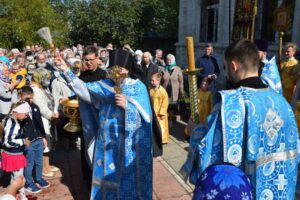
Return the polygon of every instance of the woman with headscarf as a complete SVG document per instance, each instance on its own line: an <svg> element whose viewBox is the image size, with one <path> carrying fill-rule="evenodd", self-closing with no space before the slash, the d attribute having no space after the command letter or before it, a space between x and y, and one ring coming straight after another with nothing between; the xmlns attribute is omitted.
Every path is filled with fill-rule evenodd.
<svg viewBox="0 0 300 200"><path fill-rule="evenodd" d="M43 176L51 177L55 176L53 172L55 172L59 169L53 166L50 166L49 158L49 154L51 147L51 139L53 142L53 136L56 137L56 129L52 121L58 118L58 114L54 114L54 101L52 95L49 90L48 87L50 83L50 79L52 78L52 73L44 68L38 68L34 73L32 78L32 82L30 84L34 92L33 103L37 105L41 113L47 140L48 146L45 148L43 158Z"/></svg>
<svg viewBox="0 0 300 200"><path fill-rule="evenodd" d="M220 164L212 165L205 169L197 181L192 200L200 200L219 199L238 200L236 199L245 200L253 200L254 198L252 192L252 187L249 179L243 171L235 166L229 163L224 163Z"/></svg>
<svg viewBox="0 0 300 200"><path fill-rule="evenodd" d="M170 75L169 76L169 79L164 79L163 84L163 86L166 90L168 94L169 98L169 110L170 118L174 117L173 116L178 114L178 110L177 101L183 97L183 76L181 68L177 66L175 59L175 56L171 54L168 54L166 58L166 67L165 65L166 70L163 77L168 77L168 75L166 75L166 73Z"/></svg>
<svg viewBox="0 0 300 200"><path fill-rule="evenodd" d="M5 64L4 63L0 63L0 120L6 115L7 115L12 104L12 103L17 101L17 91L15 90L11 90L10 87L10 80L9 73L10 75L9 67Z"/></svg>

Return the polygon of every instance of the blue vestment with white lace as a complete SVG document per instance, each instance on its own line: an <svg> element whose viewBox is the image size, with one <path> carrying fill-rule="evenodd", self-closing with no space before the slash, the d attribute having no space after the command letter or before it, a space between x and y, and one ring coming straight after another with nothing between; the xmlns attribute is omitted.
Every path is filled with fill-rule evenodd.
<svg viewBox="0 0 300 200"><path fill-rule="evenodd" d="M123 199L133 200L137 199L142 200L152 200L152 129L151 131L152 114L148 92L145 86L141 81L127 78L122 82L121 87L127 102L125 109L115 105L115 99L114 82L109 79L102 80L95 82L84 83L73 76L71 70L66 73L69 84L74 91L82 100L95 106L99 111L99 129L95 141L95 145L93 159L93 177L92 184L91 199L96 200L106 199L108 200Z"/></svg>
<svg viewBox="0 0 300 200"><path fill-rule="evenodd" d="M271 88L277 93L282 95L282 86L279 72L278 67L276 63L276 57L271 57L273 58L264 64L261 75L261 78L264 83Z"/></svg>
<svg viewBox="0 0 300 200"><path fill-rule="evenodd" d="M216 105L215 109L208 118L208 127L200 126L195 128L191 136L190 149L186 163L182 167L181 172L185 178L190 177L191 183L195 184L201 173L209 166L214 163L229 162L243 169L250 179L253 185L256 189L255 193L258 200L272 199L277 200L293 200L295 194L299 156L299 144L298 131L292 109L286 100L280 95L269 88L261 89L256 89L245 87L241 87L235 90L227 90L219 92L223 101Z"/></svg>

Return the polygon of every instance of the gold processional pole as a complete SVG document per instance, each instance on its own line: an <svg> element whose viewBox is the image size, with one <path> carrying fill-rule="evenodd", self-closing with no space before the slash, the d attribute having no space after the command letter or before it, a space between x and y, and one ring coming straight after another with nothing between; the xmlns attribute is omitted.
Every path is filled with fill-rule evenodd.
<svg viewBox="0 0 300 200"><path fill-rule="evenodd" d="M284 32L279 32L279 45L278 54L278 58L279 66L281 64L282 58L282 52L283 40Z"/></svg>
<svg viewBox="0 0 300 200"><path fill-rule="evenodd" d="M188 69L182 71L186 74L188 74L189 92L190 100L191 118L193 123L198 124L200 121L198 107L198 99L197 80L197 76L196 76L201 70L202 69L195 68L194 48L194 46L193 37L186 37L187 52L188 62Z"/></svg>
<svg viewBox="0 0 300 200"><path fill-rule="evenodd" d="M251 38L250 38L252 42L254 41L254 37L255 25L255 20L257 13L257 0L254 1L253 12L252 20L251 31Z"/></svg>

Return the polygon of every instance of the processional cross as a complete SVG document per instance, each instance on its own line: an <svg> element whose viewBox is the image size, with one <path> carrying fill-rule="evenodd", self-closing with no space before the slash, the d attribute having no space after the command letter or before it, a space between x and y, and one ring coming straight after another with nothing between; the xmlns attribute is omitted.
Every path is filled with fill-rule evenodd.
<svg viewBox="0 0 300 200"><path fill-rule="evenodd" d="M117 94L121 94L122 93L122 89L121 86L120 88L121 82L123 79L128 77L128 74L126 73L120 73L122 72L122 68L119 66L113 66L110 73L106 75L106 77L114 80L115 82L115 84L114 89Z"/></svg>

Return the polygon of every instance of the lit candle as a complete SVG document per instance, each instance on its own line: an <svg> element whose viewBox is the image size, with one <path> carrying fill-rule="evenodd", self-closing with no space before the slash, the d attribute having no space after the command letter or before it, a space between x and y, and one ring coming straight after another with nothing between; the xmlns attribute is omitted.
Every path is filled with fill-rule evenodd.
<svg viewBox="0 0 300 200"><path fill-rule="evenodd" d="M194 51L194 46L193 37L186 37L187 54L188 60L188 69L189 71L193 71L195 70L195 66Z"/></svg>

